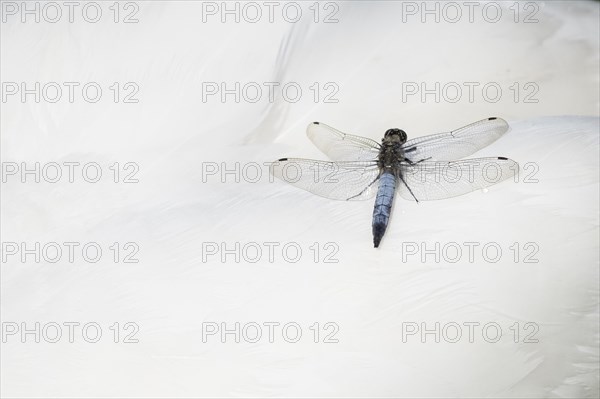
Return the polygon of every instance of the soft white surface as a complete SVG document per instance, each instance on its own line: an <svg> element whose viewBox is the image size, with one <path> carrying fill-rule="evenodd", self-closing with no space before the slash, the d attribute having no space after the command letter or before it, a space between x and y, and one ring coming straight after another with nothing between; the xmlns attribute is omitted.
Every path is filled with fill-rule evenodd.
<svg viewBox="0 0 600 399"><path fill-rule="evenodd" d="M509 16L494 24L400 22L398 2L340 2L339 24L287 23L231 24L201 23L199 2L140 3L139 24L2 24L1 81L96 81L105 83L133 81L140 85L139 104L2 103L2 161L138 162L138 185L115 184L104 178L99 184L21 184L14 180L2 185L2 241L139 242L139 264L113 264L107 255L99 264L23 264L13 261L2 264L1 321L33 322L96 321L105 328L114 322L137 322L139 344L89 343L21 343L14 339L2 344L2 396L9 397L391 396L396 397L598 397L598 262L599 12L598 2L540 2L539 24L515 24ZM370 225L372 202L347 203L324 200L263 176L259 183L202 181L202 162L266 162L282 156L323 157L304 135L305 125L318 119L342 130L378 139L388 127L400 127L413 137L454 128L490 116L503 116L513 127L505 137L476 155L506 155L522 164L536 162L538 183L509 182L459 198L420 204L397 200L389 229L378 251L372 248ZM202 81L299 81L306 89L313 81L338 83L338 104L314 104L307 95L297 103L201 103ZM506 88L515 82L536 82L540 88L537 104L515 103L507 92L498 103L400 101L401 82L497 82ZM201 342L202 322L298 322L306 335L299 343L241 343ZM500 342L421 343L417 338L402 343L402 322L498 322L506 332ZM299 263L275 262L202 262L202 242L297 242L305 252ZM506 252L499 262L421 262L417 257L402 263L402 242L468 242L498 242ZM318 321L339 324L338 344L314 344L308 326ZM539 343L515 344L507 328L515 323L537 322ZM508 248L513 242L539 244L538 263L514 262ZM314 243L336 242L338 263L314 263L309 247Z"/></svg>

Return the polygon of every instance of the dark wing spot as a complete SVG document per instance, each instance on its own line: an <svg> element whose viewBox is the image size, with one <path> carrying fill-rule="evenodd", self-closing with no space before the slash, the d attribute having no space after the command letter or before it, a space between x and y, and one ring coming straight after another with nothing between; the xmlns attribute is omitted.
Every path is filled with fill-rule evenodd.
<svg viewBox="0 0 600 399"><path fill-rule="evenodd" d="M281 161L286 161L289 159L287 158L282 158L277 161L283 162Z"/></svg>
<svg viewBox="0 0 600 399"><path fill-rule="evenodd" d="M508 158L504 157L498 157L499 160L508 160Z"/></svg>
<svg viewBox="0 0 600 399"><path fill-rule="evenodd" d="M488 120L495 120L498 118L496 117L492 117L488 118Z"/></svg>
<svg viewBox="0 0 600 399"><path fill-rule="evenodd" d="M320 123L318 122L314 122L312 123L318 125Z"/></svg>

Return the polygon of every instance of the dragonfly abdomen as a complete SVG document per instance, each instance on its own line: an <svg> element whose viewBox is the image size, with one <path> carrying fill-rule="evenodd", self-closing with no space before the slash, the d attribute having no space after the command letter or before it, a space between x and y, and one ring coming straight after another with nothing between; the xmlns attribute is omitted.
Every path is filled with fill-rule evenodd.
<svg viewBox="0 0 600 399"><path fill-rule="evenodd" d="M379 186L376 198L373 215L372 228L373 233L374 247L377 248L386 230L389 221L394 195L396 183L396 177L392 172L386 171L381 176L379 182Z"/></svg>

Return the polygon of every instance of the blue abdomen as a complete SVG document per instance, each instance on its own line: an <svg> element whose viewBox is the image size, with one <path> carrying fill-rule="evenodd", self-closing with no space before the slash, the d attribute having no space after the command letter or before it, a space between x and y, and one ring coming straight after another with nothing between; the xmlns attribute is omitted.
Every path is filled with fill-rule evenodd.
<svg viewBox="0 0 600 399"><path fill-rule="evenodd" d="M379 185L374 208L372 225L373 233L374 247L378 247L381 240L386 230L389 220L395 191L396 179L394 175L390 172L384 172L380 178Z"/></svg>

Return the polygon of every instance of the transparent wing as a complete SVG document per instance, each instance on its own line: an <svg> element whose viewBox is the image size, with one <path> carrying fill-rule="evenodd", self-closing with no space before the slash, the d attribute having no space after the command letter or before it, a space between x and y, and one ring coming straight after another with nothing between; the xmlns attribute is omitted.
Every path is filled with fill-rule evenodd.
<svg viewBox="0 0 600 399"><path fill-rule="evenodd" d="M402 147L407 158L414 162L424 159L443 160L461 159L470 155L485 147L495 141L508 131L509 127L506 121L500 118L495 117L479 121L466 126L454 131L426 136L408 140Z"/></svg>
<svg viewBox="0 0 600 399"><path fill-rule="evenodd" d="M437 161L424 161L414 165L403 164L401 168L403 181L399 182L398 192L402 198L410 200L437 200L458 196L487 187L512 177L519 171L519 165L515 161L502 157L493 157L462 160L449 162Z"/></svg>
<svg viewBox="0 0 600 399"><path fill-rule="evenodd" d="M330 162L306 159L290 158L284 158L274 163L269 170L276 177L294 186L326 198L338 200L365 200L373 197L377 192L379 176L379 169L376 162Z"/></svg>
<svg viewBox="0 0 600 399"><path fill-rule="evenodd" d="M368 138L343 133L329 126L319 122L313 122L307 128L307 135L312 142L325 154L331 159L335 161L369 161L377 159L379 152L380 144L373 140Z"/></svg>

